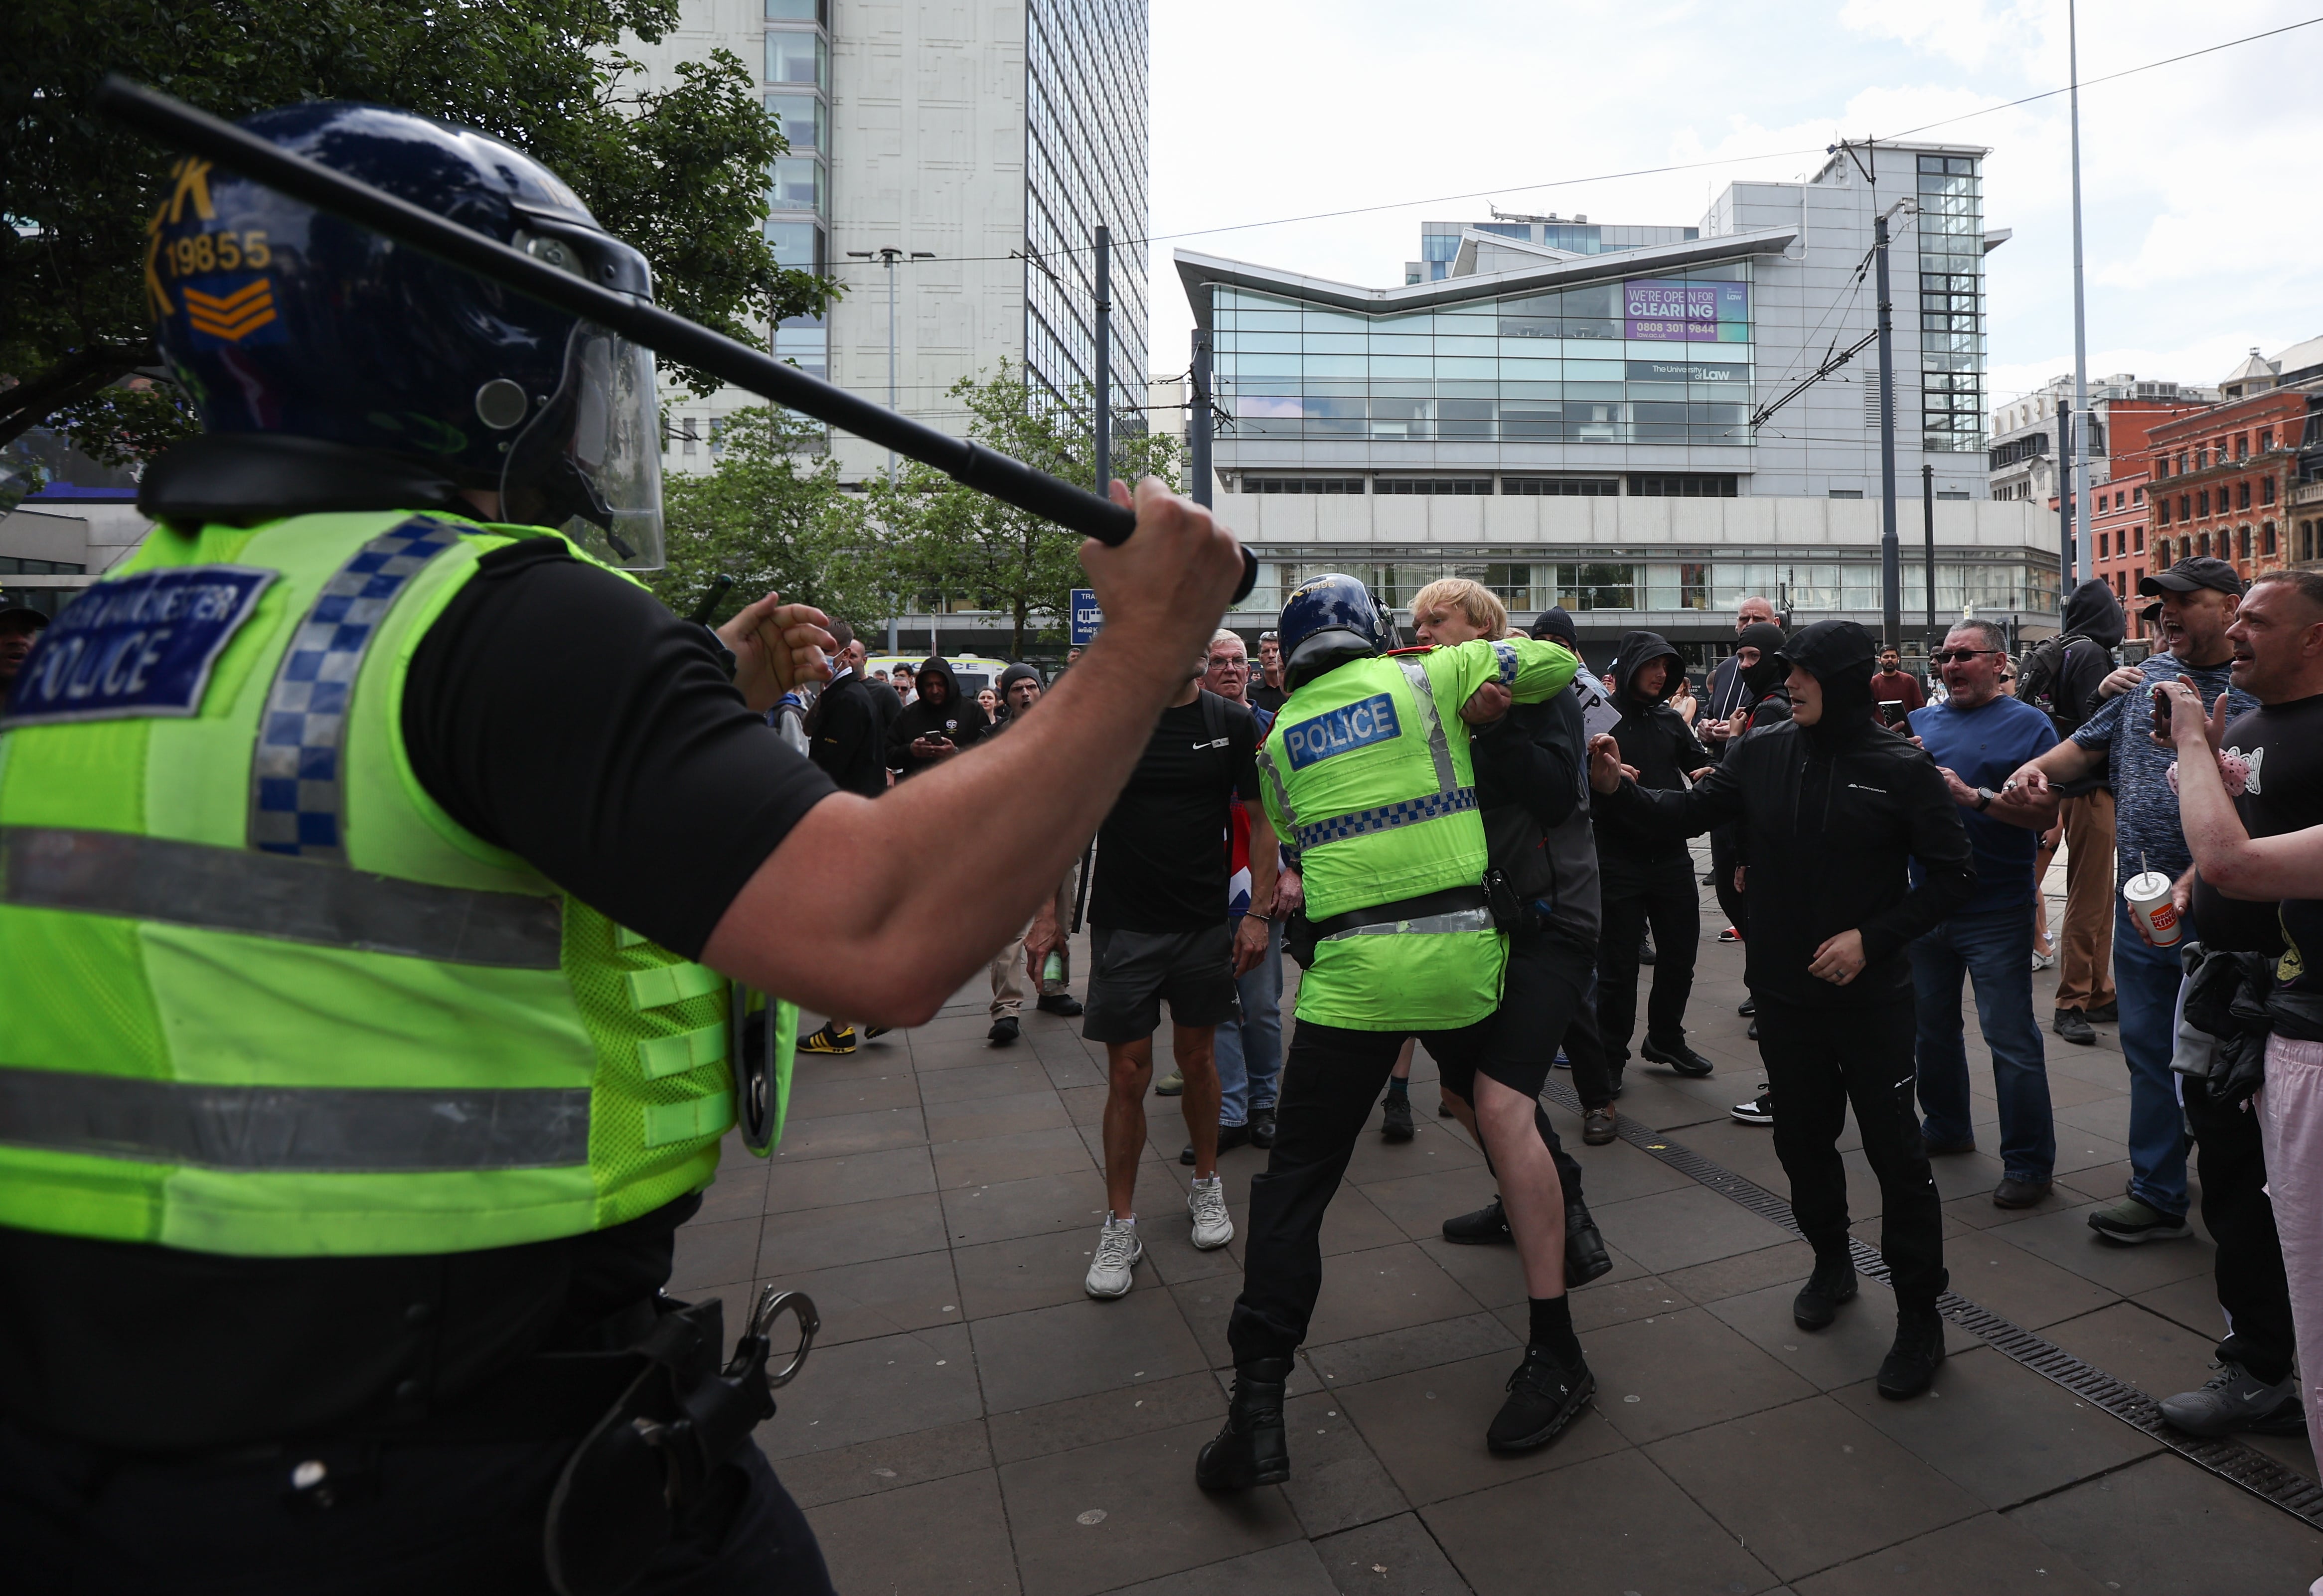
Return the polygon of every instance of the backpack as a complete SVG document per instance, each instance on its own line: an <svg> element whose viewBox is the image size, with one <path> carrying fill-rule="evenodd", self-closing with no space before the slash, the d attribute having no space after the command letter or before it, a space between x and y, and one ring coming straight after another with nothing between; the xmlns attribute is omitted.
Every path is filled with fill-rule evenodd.
<svg viewBox="0 0 2323 1596"><path fill-rule="evenodd" d="M2075 632L2042 639L2018 663L2015 696L2047 713L2061 737L2074 730L2085 719L2075 705L2061 701L2063 668L2072 645L2080 642L2104 652L2094 639Z"/></svg>

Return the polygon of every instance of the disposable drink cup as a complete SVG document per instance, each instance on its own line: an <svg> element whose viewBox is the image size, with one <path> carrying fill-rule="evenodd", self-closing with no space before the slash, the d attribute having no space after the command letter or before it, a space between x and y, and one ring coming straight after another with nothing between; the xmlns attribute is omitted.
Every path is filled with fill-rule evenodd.
<svg viewBox="0 0 2323 1596"><path fill-rule="evenodd" d="M2183 924L2172 899L2172 879L2162 873L2147 871L2130 877L2122 889L2126 906L2152 945L2160 948L2174 947L2183 937Z"/></svg>

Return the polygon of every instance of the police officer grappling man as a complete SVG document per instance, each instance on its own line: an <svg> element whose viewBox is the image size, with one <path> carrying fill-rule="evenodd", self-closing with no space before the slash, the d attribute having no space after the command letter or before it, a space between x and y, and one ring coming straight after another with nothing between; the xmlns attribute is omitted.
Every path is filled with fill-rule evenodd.
<svg viewBox="0 0 2323 1596"><path fill-rule="evenodd" d="M1419 1034L1452 1079L1474 1077L1483 1136L1502 1175L1535 1305L1535 1334L1492 1438L1513 1446L1545 1445L1594 1389L1572 1333L1563 1276L1563 1211L1556 1174L1521 1088L1507 1085L1513 1057L1493 1024L1508 946L1485 903L1487 850L1463 706L1489 682L1527 704L1563 692L1578 662L1558 645L1520 637L1382 656L1388 628L1363 582L1336 573L1309 580L1286 601L1279 628L1290 694L1260 754L1262 798L1278 834L1292 842L1314 947L1299 992L1269 1165L1252 1183L1244 1284L1229 1322L1237 1377L1226 1426L1202 1451L1196 1474L1206 1489L1235 1490L1289 1478L1282 1392L1321 1286L1320 1223L1406 1035Z"/></svg>

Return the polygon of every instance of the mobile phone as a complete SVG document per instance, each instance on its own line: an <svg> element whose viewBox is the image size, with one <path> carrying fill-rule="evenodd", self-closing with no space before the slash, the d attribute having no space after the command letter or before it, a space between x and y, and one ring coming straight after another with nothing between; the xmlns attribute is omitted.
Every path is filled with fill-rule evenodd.
<svg viewBox="0 0 2323 1596"><path fill-rule="evenodd" d="M2170 699L2165 684L2157 683L2152 687L2150 695L2152 713L2156 720L2165 723L2172 717Z"/></svg>
<svg viewBox="0 0 2323 1596"><path fill-rule="evenodd" d="M1879 701L1878 705L1882 724L1892 728L1905 724L1907 719L1907 712L1902 700Z"/></svg>

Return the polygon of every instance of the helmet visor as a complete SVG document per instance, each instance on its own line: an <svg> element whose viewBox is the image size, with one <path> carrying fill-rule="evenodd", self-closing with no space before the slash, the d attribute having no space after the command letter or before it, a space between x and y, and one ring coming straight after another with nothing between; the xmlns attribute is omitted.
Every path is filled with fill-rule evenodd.
<svg viewBox="0 0 2323 1596"><path fill-rule="evenodd" d="M552 527L604 563L630 570L656 570L664 564L658 408L653 353L595 324L582 322L573 327L558 390L530 419L510 449L501 481L502 515L509 522Z"/></svg>

